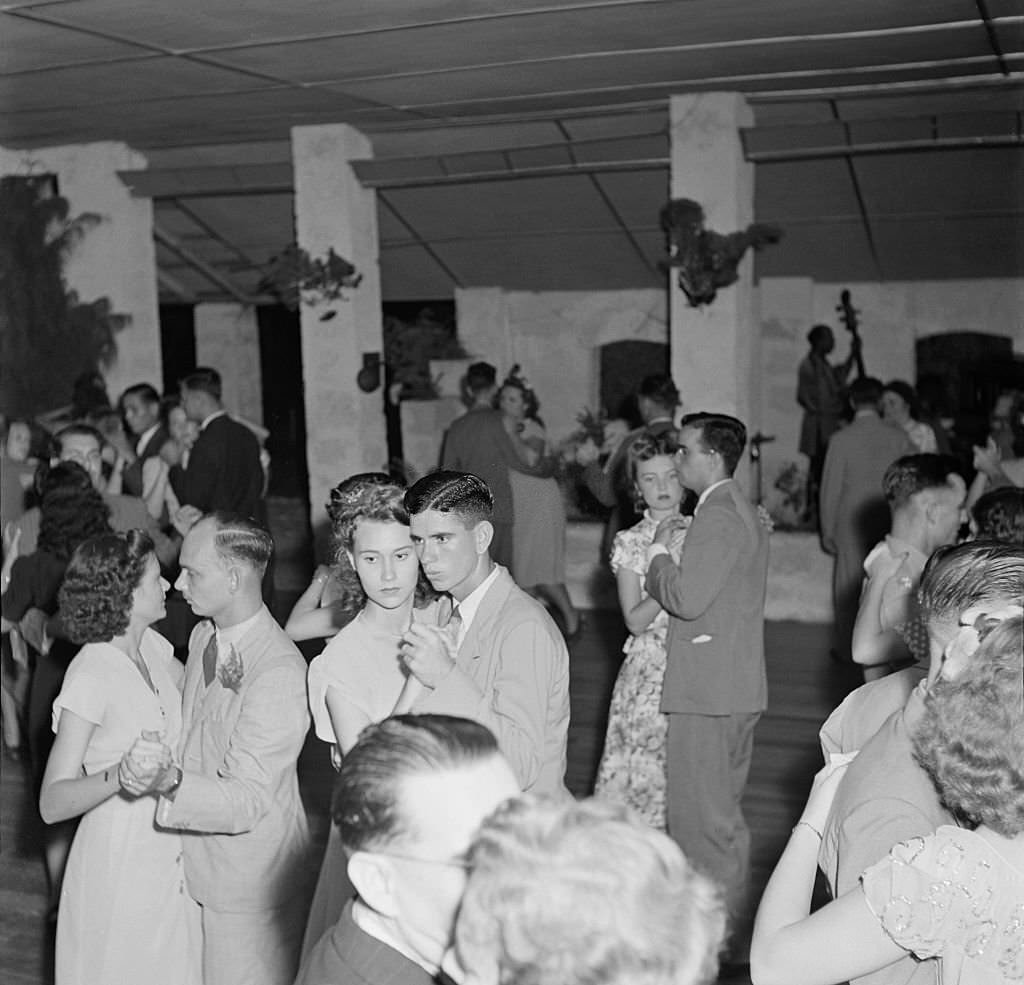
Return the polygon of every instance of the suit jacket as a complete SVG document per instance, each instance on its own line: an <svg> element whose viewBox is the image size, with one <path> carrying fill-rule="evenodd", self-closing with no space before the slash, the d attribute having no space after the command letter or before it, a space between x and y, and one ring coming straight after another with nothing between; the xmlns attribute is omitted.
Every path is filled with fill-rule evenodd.
<svg viewBox="0 0 1024 985"><path fill-rule="evenodd" d="M667 556L655 556L647 572L646 589L671 614L667 642L668 659L661 706L663 712L716 715L762 712L767 704L763 625L768 561L768 533L737 484L732 480L715 489L698 508L689 526L678 566Z"/></svg>
<svg viewBox="0 0 1024 985"><path fill-rule="evenodd" d="M833 550L843 540L853 539L864 548L861 557L889 531L889 512L882 490L882 478L889 465L901 456L915 452L905 431L882 421L875 413L858 414L851 424L834 434L829 442L821 483L820 504L821 534L826 546Z"/></svg>
<svg viewBox="0 0 1024 985"><path fill-rule="evenodd" d="M493 520L497 523L512 523L514 517L509 472L513 470L539 476L550 476L553 468L543 462L534 467L528 467L520 459L504 426L500 412L490 408L473 407L450 425L443 444L441 460L442 468L473 473L486 482L494 498Z"/></svg>
<svg viewBox="0 0 1024 985"><path fill-rule="evenodd" d="M260 460L260 447L257 438L248 427L223 414L209 422L201 432L190 453L187 469L172 470L172 486L182 505L191 505L206 513L223 510L263 520L262 499L264 476Z"/></svg>
<svg viewBox="0 0 1024 985"><path fill-rule="evenodd" d="M160 798L156 823L188 833L184 839L185 870L190 892L200 904L222 912L249 912L276 908L306 887L309 840L306 817L299 793L296 765L309 725L305 687L306 665L300 654L264 606L256 622L236 646L244 668L236 691L225 687L217 677L207 689L203 677L203 652L214 630L212 622L204 621L191 634L183 692L183 730L179 755L184 777L174 799Z"/></svg>
<svg viewBox="0 0 1024 985"><path fill-rule="evenodd" d="M441 713L466 717L482 723L495 733L501 750L511 764L524 791L553 795L565 793L564 781L569 716L569 660L565 641L543 606L516 585L506 569L498 565L499 575L485 594L462 643L452 672L435 688L416 702L416 713Z"/></svg>
<svg viewBox="0 0 1024 985"><path fill-rule="evenodd" d="M136 497L141 497L144 490L143 477L143 465L146 460L157 456L165 443L169 440L169 434L161 424L139 452L134 462L124 469L122 477L122 486L124 493Z"/></svg>

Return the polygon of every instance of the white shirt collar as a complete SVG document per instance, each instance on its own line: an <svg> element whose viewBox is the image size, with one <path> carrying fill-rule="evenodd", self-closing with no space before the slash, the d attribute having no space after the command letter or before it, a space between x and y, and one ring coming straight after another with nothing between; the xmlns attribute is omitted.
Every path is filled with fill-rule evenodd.
<svg viewBox="0 0 1024 985"><path fill-rule="evenodd" d="M461 646L478 609L484 597L497 578L502 566L495 564L493 569L480 585L475 589L462 601L457 603L461 622L456 642L457 646Z"/></svg>
<svg viewBox="0 0 1024 985"><path fill-rule="evenodd" d="M227 411L221 408L204 419L200 425L200 431L205 430L209 423L220 416L226 415Z"/></svg>
<svg viewBox="0 0 1024 985"><path fill-rule="evenodd" d="M714 490L727 483L732 481L732 477L727 477L708 486L699 497L695 509L695 513Z"/></svg>
<svg viewBox="0 0 1024 985"><path fill-rule="evenodd" d="M140 455L148 442L156 433L160 426L159 420L140 435L135 446L136 453Z"/></svg>
<svg viewBox="0 0 1024 985"><path fill-rule="evenodd" d="M239 643L254 625L261 615L263 610L262 605L253 616L246 620L225 629L220 628L215 626L219 652L223 652L230 645Z"/></svg>

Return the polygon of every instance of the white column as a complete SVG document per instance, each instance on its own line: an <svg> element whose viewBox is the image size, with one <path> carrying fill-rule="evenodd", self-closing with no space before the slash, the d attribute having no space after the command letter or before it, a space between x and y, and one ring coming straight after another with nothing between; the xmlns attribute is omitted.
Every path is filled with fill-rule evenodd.
<svg viewBox="0 0 1024 985"><path fill-rule="evenodd" d="M71 218L93 212L99 219L76 244L64 268L66 284L86 304L107 297L111 312L129 318L124 328L115 335L112 360L101 367L112 403L128 385L146 381L161 389L162 375L155 248L152 235L153 213L151 200L133 197L116 172L141 169L148 166L147 158L122 143L103 142L22 150L0 148L0 175L52 173L57 177L59 194L69 201Z"/></svg>
<svg viewBox="0 0 1024 985"><path fill-rule="evenodd" d="M701 410L726 412L742 419L752 435L760 426L759 392L755 382L758 364L759 335L752 295L753 256L749 251L739 266L739 281L719 291L711 305L691 309L673 270L670 274L670 330L672 375L680 391L686 412ZM704 208L706 227L724 235L744 228L753 221L754 168L743 157L738 128L752 125L753 115L743 96L735 93L705 93L670 97L671 197L693 199Z"/></svg>
<svg viewBox="0 0 1024 985"><path fill-rule="evenodd" d="M372 144L361 132L347 125L299 126L291 129L295 190L296 242L314 258L325 256L330 247L355 265L364 278L357 288L348 292L349 299L326 306L301 305L302 352L311 512L314 530L325 520L324 504L331 486L353 473L386 469L387 455L382 389L366 394L357 387L356 378L367 352L383 353L379 250L375 194L361 185L347 162L373 157ZM331 308L337 313L328 321L320 317Z"/></svg>
<svg viewBox="0 0 1024 985"><path fill-rule="evenodd" d="M258 424L263 422L261 366L257 317L254 306L235 303L202 303L195 306L194 318L197 365L218 369L222 379L224 407L230 412Z"/></svg>

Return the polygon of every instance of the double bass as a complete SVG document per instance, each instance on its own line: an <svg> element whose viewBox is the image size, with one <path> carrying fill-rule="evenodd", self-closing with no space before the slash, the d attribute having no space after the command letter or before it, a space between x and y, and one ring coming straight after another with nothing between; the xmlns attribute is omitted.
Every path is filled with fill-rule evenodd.
<svg viewBox="0 0 1024 985"><path fill-rule="evenodd" d="M858 311L853 307L850 290L844 288L840 295L840 303L836 308L840 319L851 336L851 345L857 373L856 379L863 379L867 376L862 353L862 340L858 330Z"/></svg>

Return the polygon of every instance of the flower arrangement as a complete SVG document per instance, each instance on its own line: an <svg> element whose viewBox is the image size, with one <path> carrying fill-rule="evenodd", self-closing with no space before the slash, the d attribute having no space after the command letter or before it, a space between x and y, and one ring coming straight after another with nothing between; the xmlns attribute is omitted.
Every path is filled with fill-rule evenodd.
<svg viewBox="0 0 1024 985"><path fill-rule="evenodd" d="M218 661L217 676L223 687L237 693L244 675L244 666L241 656L232 643L228 648L228 655L226 659Z"/></svg>
<svg viewBox="0 0 1024 985"><path fill-rule="evenodd" d="M332 246L324 258L314 258L302 247L292 242L280 253L271 258L259 288L275 296L292 311L297 311L301 304L314 305L347 299L345 289L356 289L363 277L350 262L336 253ZM331 320L337 312L330 310L321 315L321 321Z"/></svg>

